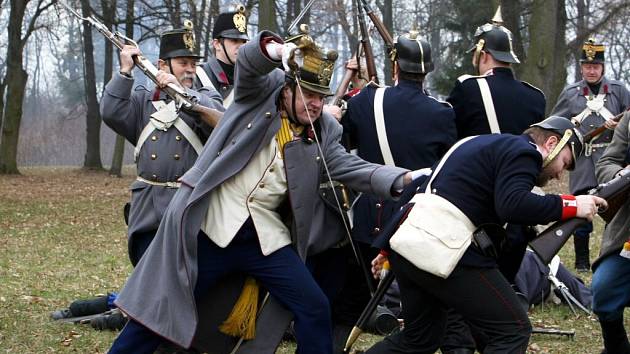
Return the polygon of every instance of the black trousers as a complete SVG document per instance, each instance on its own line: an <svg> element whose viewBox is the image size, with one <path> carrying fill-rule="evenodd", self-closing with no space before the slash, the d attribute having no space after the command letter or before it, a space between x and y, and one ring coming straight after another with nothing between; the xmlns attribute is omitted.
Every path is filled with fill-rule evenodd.
<svg viewBox="0 0 630 354"><path fill-rule="evenodd" d="M444 279L420 270L407 260L393 252L390 256L391 265L400 287L405 328L401 332L386 338L372 347L366 353L433 353L442 345L446 328L449 308L461 315L465 321L486 337L488 341L483 353L525 353L531 332L531 326L526 312L521 306L515 293L497 268L479 268L458 266L448 278Z"/></svg>

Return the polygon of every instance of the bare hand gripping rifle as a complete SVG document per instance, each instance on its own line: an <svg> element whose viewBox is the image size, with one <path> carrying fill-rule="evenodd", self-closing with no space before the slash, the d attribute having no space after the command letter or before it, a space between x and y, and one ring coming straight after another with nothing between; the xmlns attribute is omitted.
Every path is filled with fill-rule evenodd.
<svg viewBox="0 0 630 354"><path fill-rule="evenodd" d="M554 256L557 254L573 233L579 226L587 222L587 220L582 218L573 218L562 221L558 221L554 223L542 232L533 240L528 244L532 249L540 258L544 264L549 264ZM607 200L609 206L607 209L599 212L600 216L609 223L621 206L627 201L630 190L630 173L625 173L613 179L590 190L588 194L597 196Z"/></svg>
<svg viewBox="0 0 630 354"><path fill-rule="evenodd" d="M188 112L198 114L203 121L214 127L222 117L223 113L216 110L201 105L197 102L197 98L188 94L185 90L176 85L170 83L161 89L170 97L175 101L178 110L182 109ZM136 42L117 31L112 33L107 27L94 16L84 17L77 12L63 1L59 0L58 2L77 18L87 22L120 50L127 44L140 48ZM148 59L141 55L132 56L135 64L152 82L158 85L156 77L158 70Z"/></svg>

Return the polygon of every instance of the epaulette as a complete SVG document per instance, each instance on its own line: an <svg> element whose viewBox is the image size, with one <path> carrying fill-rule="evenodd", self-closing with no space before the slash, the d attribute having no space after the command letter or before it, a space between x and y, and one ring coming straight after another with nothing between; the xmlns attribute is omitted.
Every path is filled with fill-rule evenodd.
<svg viewBox="0 0 630 354"><path fill-rule="evenodd" d="M457 80L461 83L462 83L467 80L473 78L483 78L488 76L486 75L473 75L465 74L460 76L459 76Z"/></svg>
<svg viewBox="0 0 630 354"><path fill-rule="evenodd" d="M451 104L449 102L440 100L432 96L428 95L426 96L436 101L441 104L450 108L453 108Z"/></svg>
<svg viewBox="0 0 630 354"><path fill-rule="evenodd" d="M543 91L537 87L525 81L521 81L524 85L537 91L541 93L546 100L546 97Z"/></svg>

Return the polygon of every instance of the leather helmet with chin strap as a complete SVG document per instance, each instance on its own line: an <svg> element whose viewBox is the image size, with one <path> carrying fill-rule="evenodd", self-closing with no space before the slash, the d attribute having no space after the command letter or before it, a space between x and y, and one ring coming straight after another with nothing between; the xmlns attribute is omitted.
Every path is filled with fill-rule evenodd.
<svg viewBox="0 0 630 354"><path fill-rule="evenodd" d="M577 158L583 153L583 138L581 134L570 120L564 117L558 116L551 116L542 121L531 125L533 127L537 127L554 132L561 136L560 140L554 149L549 154L543 163L543 167L547 166L560 152L566 145L570 147L573 159L572 165L570 166L569 170L573 170L575 166Z"/></svg>
<svg viewBox="0 0 630 354"><path fill-rule="evenodd" d="M396 56L395 58L401 71L411 73L422 74L426 74L430 72L434 69L434 65L432 61L431 53L431 49L428 42L421 38L418 31L412 30L407 33L398 36L394 42Z"/></svg>
<svg viewBox="0 0 630 354"><path fill-rule="evenodd" d="M489 52L496 61L508 63L521 63L513 50L512 35L510 30L503 26L503 20L501 14L501 7L499 6L494 16L490 22L478 27L474 35L474 45L466 53L474 52L474 57L473 64L477 66L481 51Z"/></svg>

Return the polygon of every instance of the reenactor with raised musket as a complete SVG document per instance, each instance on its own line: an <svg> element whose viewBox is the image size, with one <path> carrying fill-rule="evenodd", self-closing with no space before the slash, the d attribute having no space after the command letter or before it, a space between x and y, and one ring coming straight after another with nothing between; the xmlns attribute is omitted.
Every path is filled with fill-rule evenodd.
<svg viewBox="0 0 630 354"><path fill-rule="evenodd" d="M630 93L622 82L605 77L605 46L590 39L582 47L580 62L582 80L573 84L566 86L560 95L552 113L572 120L583 134L601 126L609 128L586 143L584 154L578 159L576 169L569 175L569 182L570 192L574 194L583 194L598 184L595 174L595 165L610 143L613 136L613 131L617 125L613 117L630 107ZM576 230L574 234L575 262L575 268L579 271L590 271L589 239L590 234L593 230L593 223L588 223Z"/></svg>
<svg viewBox="0 0 630 354"><path fill-rule="evenodd" d="M225 283L239 274L251 276L272 295L263 302L259 320L265 318L267 309L294 317L294 328L298 344L298 353L332 353L332 330L328 301L303 262L325 234L315 200L323 171L330 171L330 177L358 190L392 198L411 180L411 174L405 169L369 163L349 153L339 144L342 128L332 116L322 112L324 96L330 94L330 78L337 54L333 51L325 53L307 34L296 35L285 42L273 33L264 31L240 48L235 79L234 103L226 112L195 165L181 179L181 185L166 212L155 239L125 285L116 303L131 319L113 344L110 353L152 353L160 342L170 341L187 348L209 334L195 335L202 318L199 314L204 297L226 293ZM280 338L289 323L272 316L271 322L257 325L255 339L244 344L272 339L263 333L267 326L280 328ZM237 342L239 336L254 337L253 332L242 333L240 325L220 327ZM251 281L242 289L246 299L258 291ZM239 314L255 318L257 311L248 307ZM213 351L226 352L216 347L230 341L229 337L216 342ZM216 313L227 309L211 303L211 310ZM263 353L273 352L275 348L257 351Z"/></svg>

